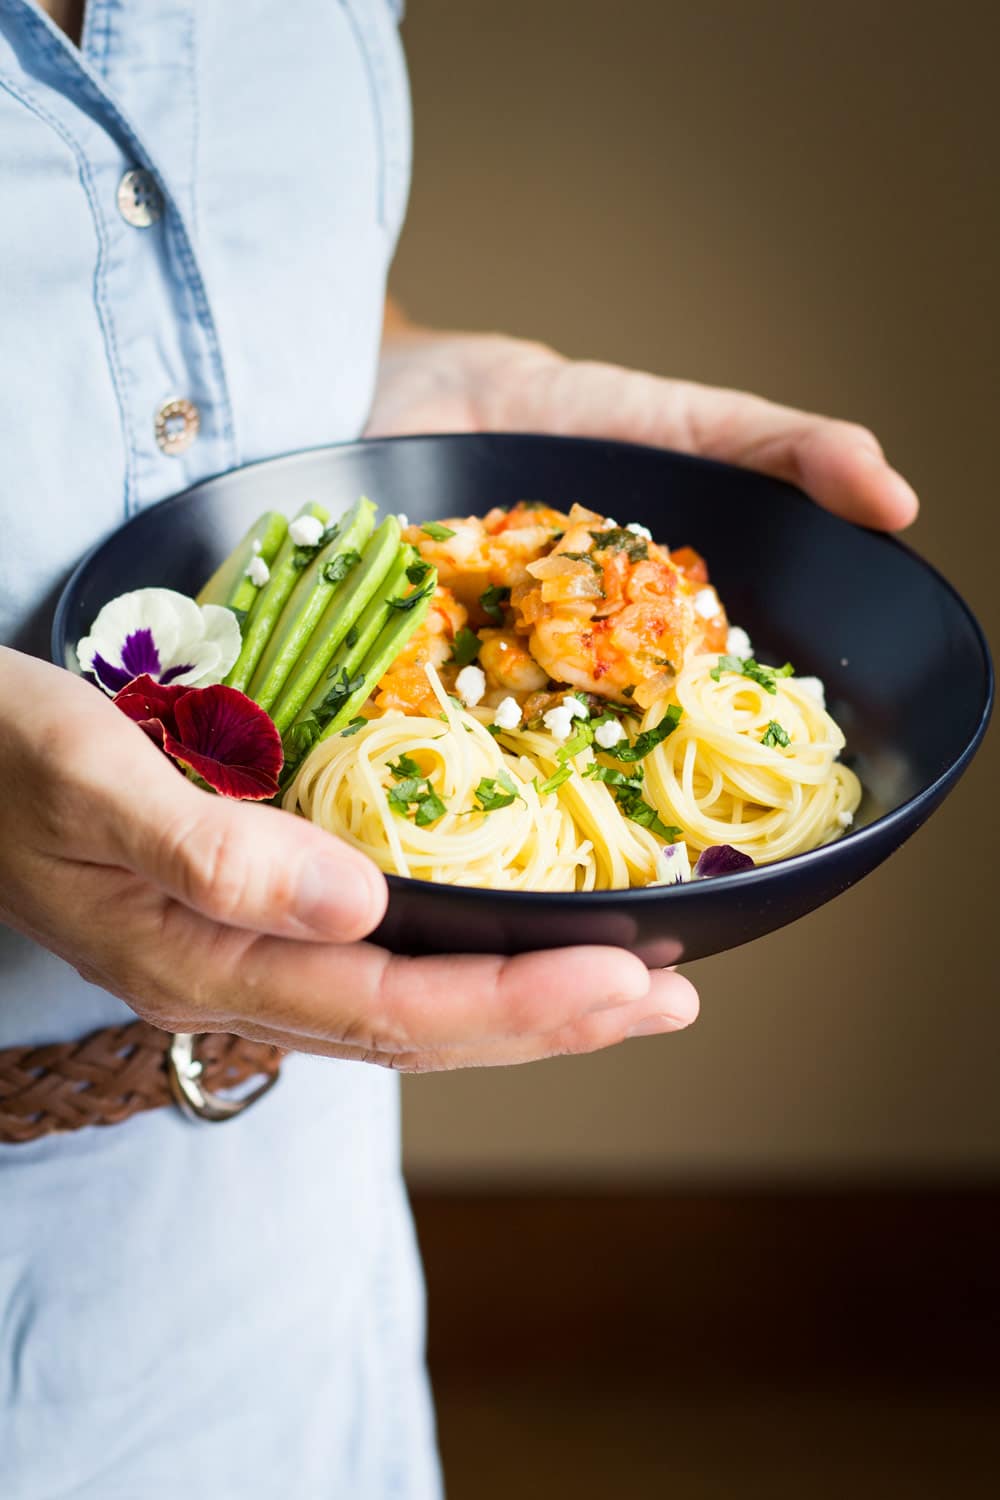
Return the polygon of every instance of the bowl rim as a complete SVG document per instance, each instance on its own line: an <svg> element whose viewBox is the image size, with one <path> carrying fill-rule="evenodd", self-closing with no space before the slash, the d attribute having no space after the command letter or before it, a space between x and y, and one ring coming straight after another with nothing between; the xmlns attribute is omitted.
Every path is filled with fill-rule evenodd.
<svg viewBox="0 0 1000 1500"><path fill-rule="evenodd" d="M857 847L879 842L899 824L909 822L914 811L926 805L932 809L940 792L962 775L980 747L990 721L995 697L995 674L986 635L970 605L937 567L894 534L858 525L827 511L831 519L869 534L877 543L903 553L950 594L970 625L981 656L985 689L977 723L960 755L928 786L864 826L816 848L747 870L697 881L593 891L521 891L425 881L384 871L390 891L455 892L473 900L553 906L569 901L597 907L617 905L623 901L653 903L664 900L691 901L710 891L750 890L811 867L850 842ZM608 438L522 431L428 432L359 438L313 446L256 460L207 477L134 513L86 552L65 581L54 613L50 635L50 654L54 663L65 668L66 617L77 580L110 539L160 508L182 503L201 489L260 468L314 456L402 444L501 442L505 440L592 448L635 450L651 455L667 455L683 467L720 470L779 486L802 505L818 506L801 488L784 480L720 460L658 446Z"/></svg>

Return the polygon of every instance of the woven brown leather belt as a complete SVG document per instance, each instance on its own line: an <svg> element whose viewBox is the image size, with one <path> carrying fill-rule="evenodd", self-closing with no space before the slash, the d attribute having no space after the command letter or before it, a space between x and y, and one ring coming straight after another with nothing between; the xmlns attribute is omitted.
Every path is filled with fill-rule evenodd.
<svg viewBox="0 0 1000 1500"><path fill-rule="evenodd" d="M140 1112L175 1102L186 1112L208 1119L227 1118L261 1095L277 1078L283 1053L272 1046L228 1034L210 1033L197 1037L197 1059L190 1045L195 1038L175 1037L139 1019L133 1023L97 1031L74 1043L0 1050L0 1142L29 1142L55 1132L118 1123ZM238 1102L215 1100L217 1111L199 1107L199 1101L214 1100L215 1090L232 1089L259 1075L265 1083ZM177 1042L188 1043L178 1063Z"/></svg>

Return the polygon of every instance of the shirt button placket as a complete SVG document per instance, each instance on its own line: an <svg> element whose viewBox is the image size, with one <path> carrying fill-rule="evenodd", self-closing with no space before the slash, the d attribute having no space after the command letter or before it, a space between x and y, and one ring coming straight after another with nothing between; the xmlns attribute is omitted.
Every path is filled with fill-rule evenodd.
<svg viewBox="0 0 1000 1500"><path fill-rule="evenodd" d="M138 167L125 172L119 183L117 193L117 206L125 222L136 228L147 228L160 219L163 211L163 199L155 180L150 172Z"/></svg>
<svg viewBox="0 0 1000 1500"><path fill-rule="evenodd" d="M147 229L161 219L164 207L163 198L153 174L144 168L129 168L119 180L116 198L118 209L125 222L133 228ZM154 430L157 445L165 456L177 456L188 450L197 438L200 428L200 414L196 404L186 398L170 397L155 411Z"/></svg>

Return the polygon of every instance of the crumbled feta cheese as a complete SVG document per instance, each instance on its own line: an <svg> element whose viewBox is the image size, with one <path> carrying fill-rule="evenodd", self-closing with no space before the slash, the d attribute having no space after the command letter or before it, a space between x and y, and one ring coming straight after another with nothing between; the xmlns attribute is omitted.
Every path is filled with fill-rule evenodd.
<svg viewBox="0 0 1000 1500"><path fill-rule="evenodd" d="M851 826L854 821L854 812L844 810L837 813L837 822L840 827L845 829Z"/></svg>
<svg viewBox="0 0 1000 1500"><path fill-rule="evenodd" d="M574 695L568 694L562 701L562 705L568 712L572 718L577 718L588 719L590 716L590 711L587 705Z"/></svg>
<svg viewBox="0 0 1000 1500"><path fill-rule="evenodd" d="M471 664L464 667L458 674L455 685L458 696L467 707L474 707L480 702L485 692L486 686L485 674L480 667Z"/></svg>
<svg viewBox="0 0 1000 1500"><path fill-rule="evenodd" d="M737 626L730 626L727 636L726 647L726 654L744 659L752 655L752 647L750 639L746 631Z"/></svg>
<svg viewBox="0 0 1000 1500"><path fill-rule="evenodd" d="M644 538L648 541L652 541L652 532L647 528L639 523L632 522L627 524L625 529L631 533Z"/></svg>
<svg viewBox="0 0 1000 1500"><path fill-rule="evenodd" d="M820 708L825 708L825 691L823 682L819 678L814 677L799 677L793 678L799 688L816 701Z"/></svg>
<svg viewBox="0 0 1000 1500"><path fill-rule="evenodd" d="M512 696L507 696L495 707L493 725L501 729L511 730L517 728L521 724L522 714L520 706Z"/></svg>
<svg viewBox="0 0 1000 1500"><path fill-rule="evenodd" d="M606 723L598 725L595 731L595 742L603 749L608 750L627 738L626 732L620 722L615 719Z"/></svg>
<svg viewBox="0 0 1000 1500"><path fill-rule="evenodd" d="M401 512L397 514L397 518L400 528L404 530L409 526L409 519L407 514Z"/></svg>
<svg viewBox="0 0 1000 1500"><path fill-rule="evenodd" d="M652 885L667 885L688 882L691 878L691 864L686 844L682 840L666 845L659 850L657 856L657 878L648 884Z"/></svg>
<svg viewBox="0 0 1000 1500"><path fill-rule="evenodd" d="M323 522L317 517L310 515L305 515L297 518L291 522L288 528L288 535L295 546L316 546L325 528Z"/></svg>
<svg viewBox="0 0 1000 1500"><path fill-rule="evenodd" d="M720 613L720 605L715 589L710 587L699 590L694 599L694 609L696 614L702 618L708 620L713 618Z"/></svg>
<svg viewBox="0 0 1000 1500"><path fill-rule="evenodd" d="M246 575L255 586L261 587L269 581L270 573L268 566L260 556L253 556L246 570Z"/></svg>
<svg viewBox="0 0 1000 1500"><path fill-rule="evenodd" d="M262 550L262 541L258 538L254 538L252 545L252 550L255 555L259 555Z"/></svg>
<svg viewBox="0 0 1000 1500"><path fill-rule="evenodd" d="M573 716L566 705L565 702L549 710L543 716L543 722L546 728L556 740L562 742L569 738L572 731Z"/></svg>

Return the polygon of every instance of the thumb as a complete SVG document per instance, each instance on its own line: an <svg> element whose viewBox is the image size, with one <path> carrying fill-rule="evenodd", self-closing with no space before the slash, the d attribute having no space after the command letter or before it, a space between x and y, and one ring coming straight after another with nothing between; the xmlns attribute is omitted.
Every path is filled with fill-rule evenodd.
<svg viewBox="0 0 1000 1500"><path fill-rule="evenodd" d="M124 809L119 804L112 821L117 860L184 904L223 924L279 936L342 942L358 941L377 925L385 911L388 893L383 875L367 857L307 821L271 807L223 798L198 789L181 774L142 736L152 755L141 757L142 790Z"/></svg>

